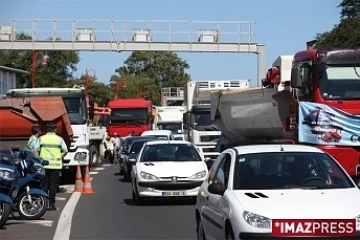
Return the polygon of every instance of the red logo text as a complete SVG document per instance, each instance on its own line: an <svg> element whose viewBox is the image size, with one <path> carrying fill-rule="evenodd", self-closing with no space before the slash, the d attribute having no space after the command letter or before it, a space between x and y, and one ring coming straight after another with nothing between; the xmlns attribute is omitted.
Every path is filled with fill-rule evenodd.
<svg viewBox="0 0 360 240"><path fill-rule="evenodd" d="M355 219L339 219L335 220L323 219L314 220L306 219L297 220L293 219L273 219L272 222L272 235L277 237L302 236L339 236L356 236L356 223Z"/></svg>

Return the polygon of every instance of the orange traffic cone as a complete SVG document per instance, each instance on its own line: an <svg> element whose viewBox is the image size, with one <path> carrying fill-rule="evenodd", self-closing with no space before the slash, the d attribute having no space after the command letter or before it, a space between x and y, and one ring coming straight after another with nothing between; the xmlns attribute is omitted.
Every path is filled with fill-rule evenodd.
<svg viewBox="0 0 360 240"><path fill-rule="evenodd" d="M76 177L75 183L74 192L83 192L84 184L82 178L81 170L80 166L77 166Z"/></svg>
<svg viewBox="0 0 360 240"><path fill-rule="evenodd" d="M83 193L89 194L93 194L94 193L92 188L90 175L89 172L89 168L87 165L86 168L84 180L84 184Z"/></svg>

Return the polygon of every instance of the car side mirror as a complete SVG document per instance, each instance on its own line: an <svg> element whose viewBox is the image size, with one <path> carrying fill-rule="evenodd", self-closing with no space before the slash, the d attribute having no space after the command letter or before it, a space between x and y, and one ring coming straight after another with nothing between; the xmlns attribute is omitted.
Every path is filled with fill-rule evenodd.
<svg viewBox="0 0 360 240"><path fill-rule="evenodd" d="M221 186L219 185L221 184L215 183L211 183L208 187L208 192L212 194L219 195L223 196L224 192Z"/></svg>
<svg viewBox="0 0 360 240"><path fill-rule="evenodd" d="M205 162L209 162L212 161L212 158L206 157L204 159Z"/></svg>

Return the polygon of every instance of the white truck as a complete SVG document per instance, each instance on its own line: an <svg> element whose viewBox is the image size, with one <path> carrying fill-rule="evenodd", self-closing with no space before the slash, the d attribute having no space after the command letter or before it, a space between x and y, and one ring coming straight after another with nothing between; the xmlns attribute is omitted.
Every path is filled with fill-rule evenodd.
<svg viewBox="0 0 360 240"><path fill-rule="evenodd" d="M63 177L67 178L68 176L72 179L78 165L94 167L101 163L100 153L103 153L103 143L106 136L106 127L102 127L96 126L97 127L88 126L88 119L89 119L85 92L85 88L25 88L23 89L11 89L6 93L16 97L39 96L61 96L63 99L71 125L74 136L70 146L68 154L64 157L64 166Z"/></svg>
<svg viewBox="0 0 360 240"><path fill-rule="evenodd" d="M183 115L185 108L184 106L163 106L161 107L155 107L156 111L156 113L154 121L155 128L161 130L169 130L173 133L175 140L184 140L183 127Z"/></svg>
<svg viewBox="0 0 360 240"><path fill-rule="evenodd" d="M195 145L204 158L216 159L220 153L215 149L218 140L221 135L221 133L212 122L211 117L210 92L217 90L224 90L228 89L231 90L250 87L250 80L229 80L225 81L189 81L184 88L184 98L185 112L183 118L185 139Z"/></svg>

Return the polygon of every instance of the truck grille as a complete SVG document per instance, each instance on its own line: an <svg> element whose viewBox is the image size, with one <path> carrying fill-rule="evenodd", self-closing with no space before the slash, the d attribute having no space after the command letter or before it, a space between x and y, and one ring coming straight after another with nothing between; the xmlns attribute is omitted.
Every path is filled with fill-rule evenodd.
<svg viewBox="0 0 360 240"><path fill-rule="evenodd" d="M76 143L79 138L79 136L73 136L73 141L71 143L70 147L69 152L75 152L76 151L78 147L77 147Z"/></svg>
<svg viewBox="0 0 360 240"><path fill-rule="evenodd" d="M210 136L200 136L200 141L205 142L214 142L218 141L219 137L220 136L215 135L215 136L208 135Z"/></svg>

